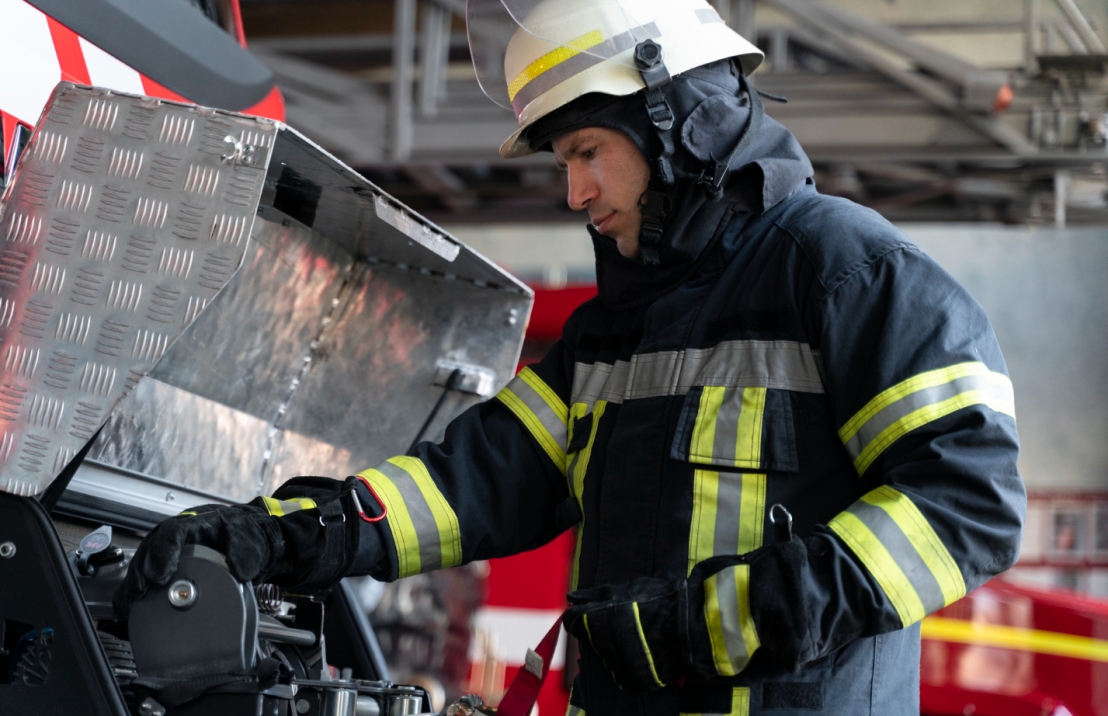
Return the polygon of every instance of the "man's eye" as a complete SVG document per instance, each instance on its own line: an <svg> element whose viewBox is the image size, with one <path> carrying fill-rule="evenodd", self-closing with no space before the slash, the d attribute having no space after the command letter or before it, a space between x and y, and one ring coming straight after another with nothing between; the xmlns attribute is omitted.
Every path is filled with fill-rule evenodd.
<svg viewBox="0 0 1108 716"><path fill-rule="evenodd" d="M596 150L595 148L591 148L586 150L581 153L584 158L589 159L593 158L595 156Z"/></svg>

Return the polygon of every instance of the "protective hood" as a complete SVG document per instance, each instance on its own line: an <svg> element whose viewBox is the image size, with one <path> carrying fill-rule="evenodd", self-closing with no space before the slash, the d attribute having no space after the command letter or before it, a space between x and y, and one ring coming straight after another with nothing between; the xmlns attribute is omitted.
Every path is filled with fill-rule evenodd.
<svg viewBox="0 0 1108 716"><path fill-rule="evenodd" d="M812 165L792 134L777 122L766 116L751 143L728 163L731 173L722 198L711 202L699 177L716 161L724 161L741 140L751 114L750 101L741 84L738 69L727 59L677 75L664 91L675 116L674 133L676 145L673 161L676 183L668 189L673 206L666 216L657 267L620 256L614 240L588 227L595 245L599 294L606 306L617 309L646 304L673 289L698 268L707 250L737 213L759 214L780 202L813 175ZM623 97L587 95L534 125L527 137L533 149L546 149L553 137L588 126L600 126L624 131L653 163L661 149L640 94Z"/></svg>

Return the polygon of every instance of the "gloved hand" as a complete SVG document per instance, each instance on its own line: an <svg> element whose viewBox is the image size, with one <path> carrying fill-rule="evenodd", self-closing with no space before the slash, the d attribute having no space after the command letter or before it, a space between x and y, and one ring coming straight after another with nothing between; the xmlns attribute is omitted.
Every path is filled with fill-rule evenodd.
<svg viewBox="0 0 1108 716"><path fill-rule="evenodd" d="M801 540L794 538L738 557L715 557L698 564L687 580L638 579L623 585L606 585L572 592L567 596L571 606L562 617L565 628L598 655L623 690L637 692L656 690L686 677L701 679L735 675L749 669L765 675L789 672L801 664L810 645L801 584L808 551Z"/></svg>
<svg viewBox="0 0 1108 716"><path fill-rule="evenodd" d="M622 689L634 692L655 690L674 682L686 673L691 662L689 590L686 580L664 580L643 578L624 585L605 585L573 592L567 597L571 605L563 617L564 625L580 642L589 646L595 651Z"/></svg>
<svg viewBox="0 0 1108 716"><path fill-rule="evenodd" d="M133 601L142 596L151 585L166 585L177 569L182 549L190 543L211 547L225 556L229 570L238 581L270 582L305 593L317 592L334 585L350 572L355 563L376 565L382 545L373 523L383 517L375 497L363 481L351 476L345 482L323 477L297 477L285 483L270 497L260 497L244 505L201 505L162 522L147 535L133 557L126 576L112 600L118 614L126 616Z"/></svg>

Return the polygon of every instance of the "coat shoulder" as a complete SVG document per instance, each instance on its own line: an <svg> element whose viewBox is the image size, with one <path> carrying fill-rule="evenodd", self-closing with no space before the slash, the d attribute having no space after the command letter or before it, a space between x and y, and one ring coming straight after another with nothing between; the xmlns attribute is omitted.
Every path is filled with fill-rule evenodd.
<svg viewBox="0 0 1108 716"><path fill-rule="evenodd" d="M828 293L855 274L878 262L888 254L900 252L922 254L920 248L900 230L875 211L843 198L805 192L792 200L779 217L774 222L775 227L789 236L811 264L817 278Z"/></svg>

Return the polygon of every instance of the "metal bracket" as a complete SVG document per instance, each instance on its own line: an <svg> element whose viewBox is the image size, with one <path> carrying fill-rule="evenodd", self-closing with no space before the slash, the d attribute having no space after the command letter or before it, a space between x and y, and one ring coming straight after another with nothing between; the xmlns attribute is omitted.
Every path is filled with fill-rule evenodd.
<svg viewBox="0 0 1108 716"><path fill-rule="evenodd" d="M496 379L495 372L490 368L448 361L440 361L436 366L432 384L438 386L446 386L449 379L455 370L461 371L461 376L454 389L458 391L471 393L483 397L493 395Z"/></svg>

